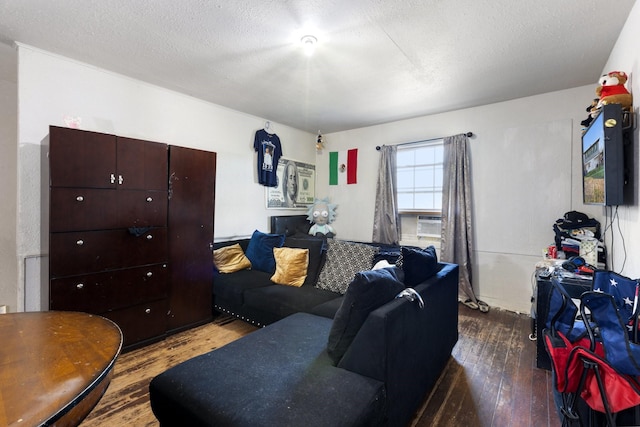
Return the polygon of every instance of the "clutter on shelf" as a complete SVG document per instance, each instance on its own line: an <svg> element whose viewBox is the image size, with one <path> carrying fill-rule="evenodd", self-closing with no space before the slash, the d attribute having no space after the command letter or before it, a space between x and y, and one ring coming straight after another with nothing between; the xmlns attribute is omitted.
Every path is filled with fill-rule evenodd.
<svg viewBox="0 0 640 427"><path fill-rule="evenodd" d="M575 211L571 211L566 213L553 224L554 236L554 243L546 249L545 258L549 259L566 260L576 266L575 270L587 272L594 269L606 269L606 249L602 240L600 222L583 213Z"/></svg>

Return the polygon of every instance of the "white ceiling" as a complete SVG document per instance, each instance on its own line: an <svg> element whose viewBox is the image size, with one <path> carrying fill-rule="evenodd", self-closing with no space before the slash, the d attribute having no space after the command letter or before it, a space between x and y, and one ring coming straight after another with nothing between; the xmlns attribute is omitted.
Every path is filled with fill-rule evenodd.
<svg viewBox="0 0 640 427"><path fill-rule="evenodd" d="M635 1L557 0L243 0L0 0L0 42L7 44L16 41L200 98L214 103L303 130L326 133L480 105L590 84L595 84ZM304 56L298 43L305 24L317 28L318 45L313 57Z"/></svg>

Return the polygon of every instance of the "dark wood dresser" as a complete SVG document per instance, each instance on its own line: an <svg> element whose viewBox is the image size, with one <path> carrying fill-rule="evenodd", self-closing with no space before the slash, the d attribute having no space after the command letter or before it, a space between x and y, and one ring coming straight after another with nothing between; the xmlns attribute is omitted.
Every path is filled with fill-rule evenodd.
<svg viewBox="0 0 640 427"><path fill-rule="evenodd" d="M215 153L171 147L165 144L93 132L51 126L49 141L50 187L50 309L81 311L102 315L114 321L123 331L125 349L130 349L163 337L169 329L177 329L203 323L211 319L211 248L213 240L213 218L215 171ZM172 174L191 173L187 189L170 188L170 152L197 151L210 160L206 166L199 166L197 161L183 162ZM181 252L175 250L176 241L170 237L172 230L196 225L197 221L200 239L208 242L197 247L182 246ZM192 291L194 286L184 263L206 263L198 268L210 273L199 282L197 294ZM186 219L181 212L194 204L183 195L188 191L199 193L205 207ZM188 310L191 316L178 325L173 319L171 301L176 301L175 311ZM201 283L208 280L207 291Z"/></svg>

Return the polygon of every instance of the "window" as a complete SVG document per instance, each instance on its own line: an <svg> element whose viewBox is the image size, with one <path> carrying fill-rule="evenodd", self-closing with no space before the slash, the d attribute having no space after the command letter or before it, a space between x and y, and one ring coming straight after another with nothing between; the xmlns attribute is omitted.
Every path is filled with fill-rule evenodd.
<svg viewBox="0 0 640 427"><path fill-rule="evenodd" d="M440 213L442 205L443 165L443 139L432 141L398 146L397 153L397 192L398 208L401 213L417 212Z"/></svg>

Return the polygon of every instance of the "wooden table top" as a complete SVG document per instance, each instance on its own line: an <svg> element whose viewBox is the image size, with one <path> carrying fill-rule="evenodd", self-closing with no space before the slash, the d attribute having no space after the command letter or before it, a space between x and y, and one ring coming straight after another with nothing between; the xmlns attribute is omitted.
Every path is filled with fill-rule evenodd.
<svg viewBox="0 0 640 427"><path fill-rule="evenodd" d="M79 424L101 398L111 379L113 366L122 346L122 333L114 323L100 316L76 312L49 311L41 312L0 314L0 336L2 340L0 347L0 425L11 426L36 426L41 425L74 426Z"/></svg>

